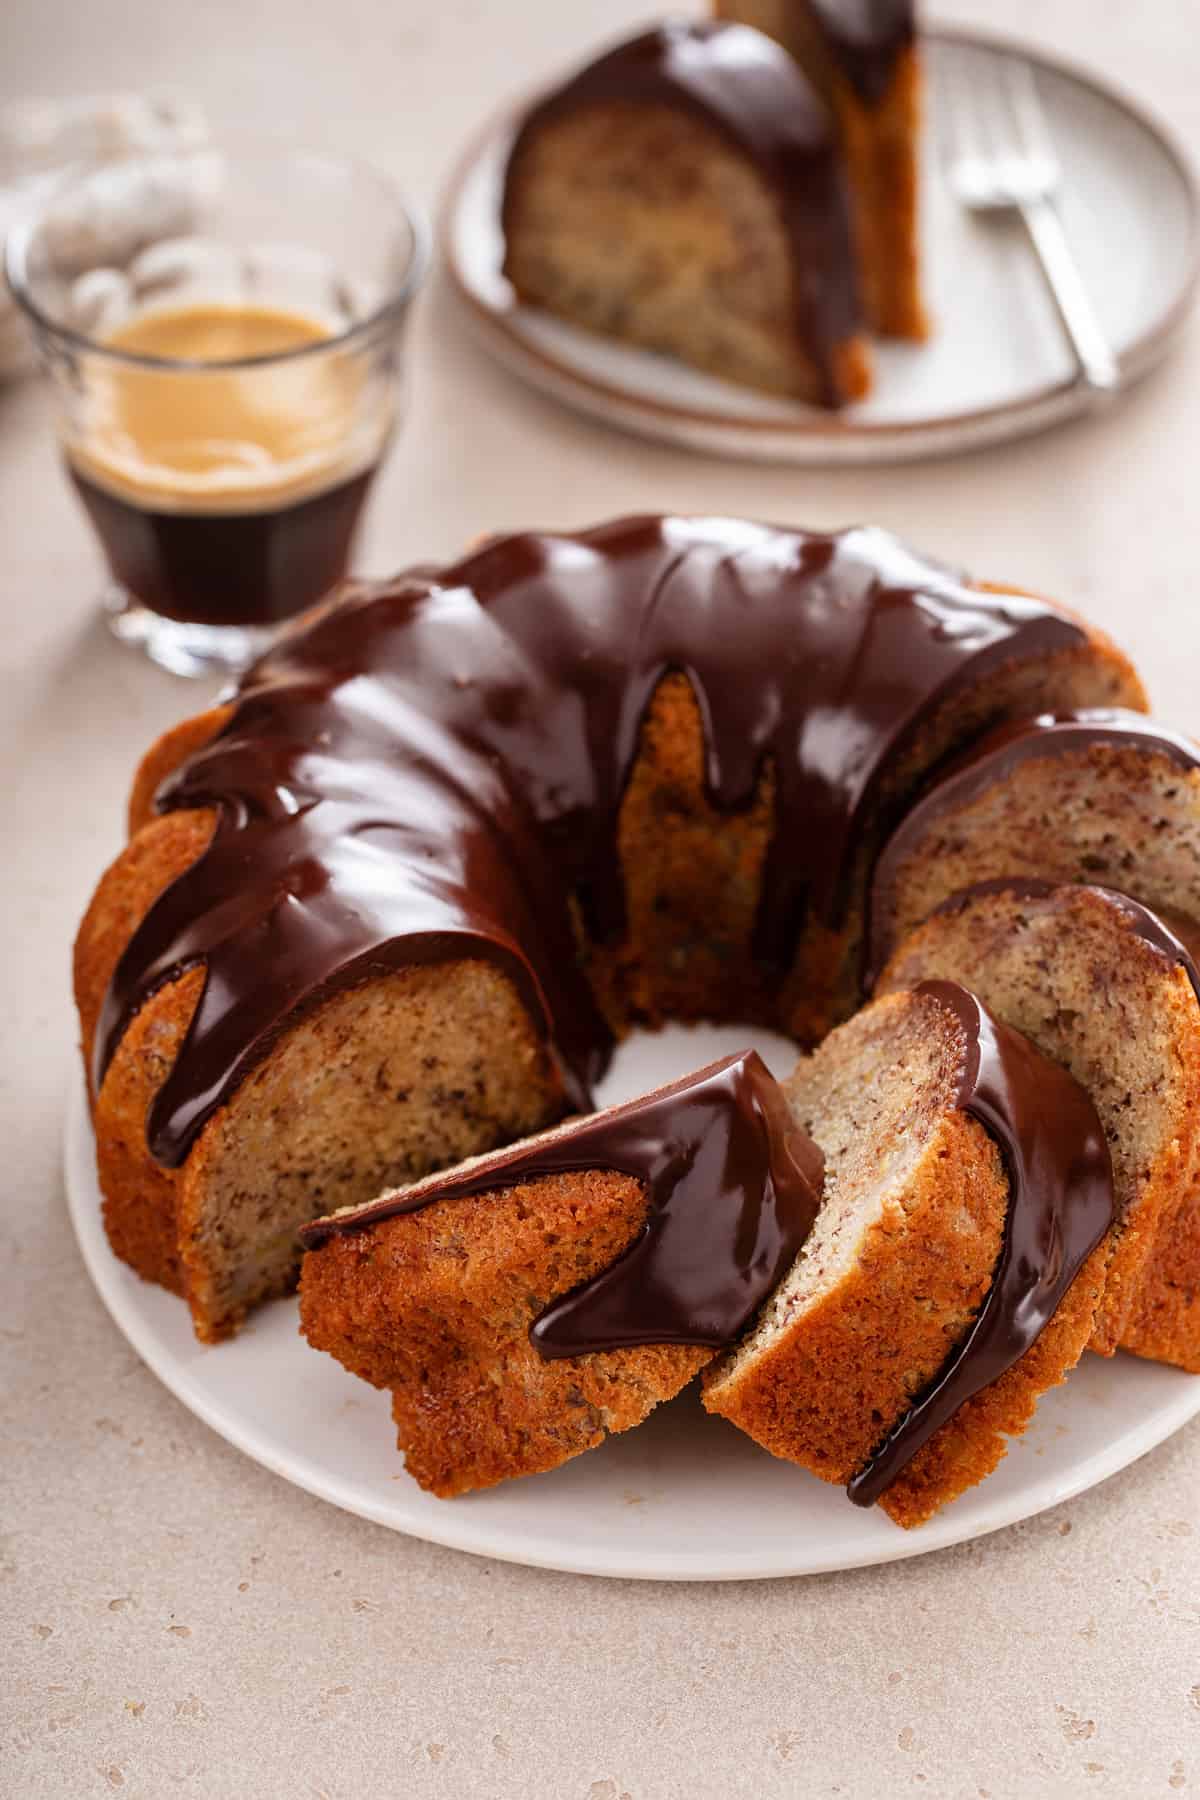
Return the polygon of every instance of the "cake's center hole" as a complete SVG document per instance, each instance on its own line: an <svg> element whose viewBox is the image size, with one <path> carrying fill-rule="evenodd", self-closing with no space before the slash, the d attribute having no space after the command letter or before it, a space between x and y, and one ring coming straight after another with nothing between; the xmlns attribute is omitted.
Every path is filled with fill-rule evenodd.
<svg viewBox="0 0 1200 1800"><path fill-rule="evenodd" d="M594 1090L597 1107L605 1107L638 1097L728 1055L746 1049L756 1049L773 1075L783 1081L793 1072L799 1054L792 1040L757 1025L727 1024L670 1024L659 1030L634 1030L617 1046L609 1070Z"/></svg>

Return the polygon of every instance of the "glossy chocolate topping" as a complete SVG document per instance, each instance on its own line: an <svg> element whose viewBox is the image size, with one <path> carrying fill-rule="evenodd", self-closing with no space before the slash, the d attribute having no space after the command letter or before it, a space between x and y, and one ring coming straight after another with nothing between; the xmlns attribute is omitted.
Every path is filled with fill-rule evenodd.
<svg viewBox="0 0 1200 1800"><path fill-rule="evenodd" d="M716 133L751 163L773 196L802 274L796 285L796 302L807 350L825 377L825 400L836 405L839 396L832 363L833 350L860 327L857 273L844 177L830 114L797 64L778 44L760 32L735 23L675 21L656 27L611 49L537 103L522 121L509 158L509 177L515 176L522 153L545 124L592 105L664 106L684 110ZM502 219L507 229L512 188L507 181Z"/></svg>
<svg viewBox="0 0 1200 1800"><path fill-rule="evenodd" d="M503 1189L555 1173L615 1169L644 1183L650 1201L647 1222L635 1241L609 1268L550 1305L530 1328L531 1342L546 1359L644 1344L675 1343L723 1347L735 1341L799 1252L819 1207L823 1178L822 1152L795 1122L781 1089L756 1053L748 1051L722 1060L664 1089L432 1178L417 1187L312 1224L300 1233L307 1247L443 1200Z"/></svg>
<svg viewBox="0 0 1200 1800"><path fill-rule="evenodd" d="M905 814L878 859L872 886L870 934L869 978L879 975L891 951L889 922L893 913L892 899L897 872L912 855L925 849L927 839L945 820L972 805L995 784L1031 762L1071 755L1085 755L1094 748L1130 751L1149 757L1164 757L1186 772L1200 769L1200 746L1184 735L1132 711L1120 709L1083 709L1072 712L1052 713L995 727L964 753L953 758L928 792Z"/></svg>
<svg viewBox="0 0 1200 1800"><path fill-rule="evenodd" d="M289 1022L327 993L415 963L476 956L496 962L513 977L561 1070L567 1104L582 1111L612 1042L577 962L571 898L596 941L619 941L625 923L617 822L648 702L668 670L688 673L704 724L707 787L717 809L745 808L768 761L774 770L775 826L763 883L754 950L766 968L786 970L806 919L842 922L861 834L876 827L880 781L943 700L1002 666L1081 643L1083 631L1038 600L973 591L877 529L811 535L733 520L639 517L571 536L525 534L493 540L458 564L356 591L262 659L243 679L226 726L159 789L157 808L215 807L218 821L210 847L151 907L119 961L96 1033L97 1086L131 1015L161 985L200 963L207 971L203 994L173 1067L149 1110L148 1144L161 1164L178 1166L203 1125Z"/></svg>
<svg viewBox="0 0 1200 1800"><path fill-rule="evenodd" d="M966 1044L958 1105L982 1124L999 1146L1009 1183L1009 1204L1001 1251L989 1292L972 1324L937 1375L847 1486L850 1499L862 1506L873 1504L932 1436L967 1400L1003 1375L1036 1341L1086 1260L1112 1224L1114 1204L1111 1160L1103 1130L1088 1094L1065 1070L1040 1053L1025 1037L997 1020L972 993L950 981L922 982L915 992L933 997L956 1016Z"/></svg>
<svg viewBox="0 0 1200 1800"><path fill-rule="evenodd" d="M915 39L915 0L792 0L814 16L837 67L863 100L872 105L882 100L892 80L899 57Z"/></svg>

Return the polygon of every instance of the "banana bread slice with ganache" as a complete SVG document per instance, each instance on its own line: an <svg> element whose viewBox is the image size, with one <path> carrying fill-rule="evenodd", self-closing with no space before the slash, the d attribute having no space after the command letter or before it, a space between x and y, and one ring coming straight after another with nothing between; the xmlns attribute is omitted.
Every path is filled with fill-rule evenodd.
<svg viewBox="0 0 1200 1800"><path fill-rule="evenodd" d="M307 1340L377 1387L390 1389L400 1450L419 1484L444 1498L553 1467L642 1421L657 1404L679 1392L721 1345L734 1341L795 1256L811 1224L821 1189L821 1155L792 1118L784 1095L756 1054L747 1051L643 1098L575 1121L308 1226L301 1284L301 1324Z"/></svg>
<svg viewBox="0 0 1200 1800"><path fill-rule="evenodd" d="M710 22L661 24L607 52L535 104L520 123L509 157L502 205L506 275L519 298L596 332L666 354L738 383L834 408L864 394L870 385L870 362L860 314L859 284L843 162L831 113L795 61L772 39L745 26Z"/></svg>
<svg viewBox="0 0 1200 1800"><path fill-rule="evenodd" d="M799 1256L743 1342L704 1372L704 1401L770 1451L839 1484L862 1506L877 1502L899 1525L915 1526L990 1472L1032 1417L1039 1394L1061 1381L1086 1346L1102 1294L1114 1195L1109 1153L1095 1109L1083 1088L956 983L937 981L875 1001L833 1032L786 1085L791 1108L826 1155L823 1205Z"/></svg>
<svg viewBox="0 0 1200 1800"><path fill-rule="evenodd" d="M1200 1164L1200 1007L1184 921L1172 924L1127 896L1104 888L999 878L952 897L900 945L880 976L879 991L888 992L932 978L967 983L1002 1020L1022 1031L1088 1090L1104 1127L1113 1161L1117 1213L1109 1248L1105 1293L1090 1347L1108 1355L1120 1346L1189 1368L1200 1368L1200 1321L1194 1256L1185 1255Z"/></svg>

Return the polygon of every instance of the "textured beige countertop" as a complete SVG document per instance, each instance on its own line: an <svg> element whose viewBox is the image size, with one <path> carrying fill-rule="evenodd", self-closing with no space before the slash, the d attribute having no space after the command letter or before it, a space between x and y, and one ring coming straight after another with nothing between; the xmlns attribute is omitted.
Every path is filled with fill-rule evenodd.
<svg viewBox="0 0 1200 1800"><path fill-rule="evenodd" d="M1200 1424L1075 1503L969 1546L885 1568L799 1581L717 1587L611 1583L504 1566L405 1540L310 1499L235 1453L165 1393L109 1322L82 1269L63 1207L59 1141L65 1093L77 1078L67 984L68 942L96 872L115 849L128 770L150 736L204 696L114 648L94 620L95 555L56 469L44 396L35 385L0 392L0 680L0 949L6 974L0 1053L0 1793L6 1796L419 1796L633 1800L739 1796L1133 1796L1200 1792ZM570 525L641 507L743 511L820 525L872 518L982 572L1066 596L1132 646L1162 709L1195 724L1200 631L1197 573L1200 338L1112 415L1008 450L908 469L826 474L738 467L630 442L575 419L493 371L428 294L415 330L415 411L375 497L362 562L371 569L453 550L476 532L526 524ZM159 84L196 96L219 121L247 117L368 153L430 199L457 145L498 98L644 13L634 0L192 0L10 0L0 5L1 97ZM1153 104L1200 156L1200 59L1192 0L1045 0L1027 12L1040 41L1101 65ZM984 20L997 9L972 0L956 16Z"/></svg>

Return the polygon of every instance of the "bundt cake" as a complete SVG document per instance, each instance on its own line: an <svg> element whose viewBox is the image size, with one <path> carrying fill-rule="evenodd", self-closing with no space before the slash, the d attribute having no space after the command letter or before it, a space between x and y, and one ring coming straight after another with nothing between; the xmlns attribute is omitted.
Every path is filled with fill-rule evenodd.
<svg viewBox="0 0 1200 1800"><path fill-rule="evenodd" d="M848 179L865 316L873 329L885 335L921 339L928 328L921 296L918 209L922 85L914 0L713 0L717 16L757 28L777 40L799 64L833 112Z"/></svg>
<svg viewBox="0 0 1200 1800"><path fill-rule="evenodd" d="M1005 1022L1019 1029L1088 1090L1105 1129L1113 1162L1117 1215L1092 1347L1107 1354L1122 1346L1194 1369L1200 1368L1200 1295L1197 1291L1191 1213L1200 1160L1200 1012L1189 954L1177 931L1129 897L1098 887L1000 879L953 897L903 941L881 974L878 991L886 993L930 979L949 979L967 984Z"/></svg>
<svg viewBox="0 0 1200 1800"><path fill-rule="evenodd" d="M502 203L505 273L520 301L543 308L586 328L679 358L729 380L832 408L864 395L871 384L844 165L831 112L791 56L763 33L738 25L678 22L655 27L604 54L532 107L518 127L508 160Z"/></svg>
<svg viewBox="0 0 1200 1800"><path fill-rule="evenodd" d="M824 1198L803 1250L742 1343L704 1372L704 1402L773 1452L847 1487L857 1504L879 1503L900 1525L914 1526L993 1469L1010 1437L1026 1428L1040 1393L1063 1379L1088 1342L1104 1285L1104 1239L1113 1221L1113 1168L1096 1109L1078 1083L954 982L933 981L874 1002L832 1032L786 1085L792 1111L823 1148Z"/></svg>
<svg viewBox="0 0 1200 1800"><path fill-rule="evenodd" d="M138 1272L186 1295L202 1339L233 1331L250 1306L294 1284L300 1225L583 1109L616 1033L671 1017L758 1020L811 1045L858 1004L866 891L872 859L922 777L990 725L1051 710L1144 704L1135 672L1107 640L1050 602L975 587L873 529L814 535L731 520L642 517L572 534L493 539L460 562L353 590L279 642L225 705L177 728L150 751L134 787L131 842L101 882L76 941L76 985L110 1242Z"/></svg>
<svg viewBox="0 0 1200 1800"><path fill-rule="evenodd" d="M1200 745L1141 714L1100 710L1043 716L998 727L961 756L905 815L878 860L871 896L871 964L879 969L902 937L954 892L986 880L1007 876L1094 883L1126 891L1143 902L1200 921Z"/></svg>
<svg viewBox="0 0 1200 1800"><path fill-rule="evenodd" d="M566 1125L305 1228L300 1320L308 1340L378 1387L391 1389L399 1444L418 1483L444 1497L552 1467L641 1421L656 1404L680 1391L718 1346L736 1339L799 1252L820 1200L821 1154L795 1123L783 1094L755 1053L743 1053L639 1100Z"/></svg>

